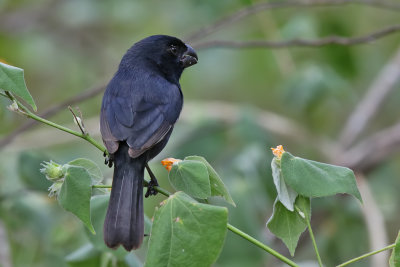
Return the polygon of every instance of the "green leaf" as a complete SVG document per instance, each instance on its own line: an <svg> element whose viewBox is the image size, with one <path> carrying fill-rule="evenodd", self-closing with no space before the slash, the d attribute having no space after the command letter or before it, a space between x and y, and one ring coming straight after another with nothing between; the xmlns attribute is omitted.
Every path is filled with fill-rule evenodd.
<svg viewBox="0 0 400 267"><path fill-rule="evenodd" d="M88 238L95 248L100 251L106 252L110 252L119 259L122 259L129 253L121 247L115 250L110 249L105 245L103 237L103 227L109 201L109 195L98 195L92 197L90 201L90 206L91 204L90 210L93 227L96 233L95 236L93 233L86 229L86 233Z"/></svg>
<svg viewBox="0 0 400 267"><path fill-rule="evenodd" d="M24 78L24 73L23 69L22 69L9 65L0 62L0 89L11 92L17 96L21 97L24 101L25 100L36 112L37 108L33 99L26 86Z"/></svg>
<svg viewBox="0 0 400 267"><path fill-rule="evenodd" d="M206 166L201 162L189 160L185 160L177 163L173 165L171 170L169 174L169 180L172 185L176 190L185 192L191 196L202 199L206 199L207 197L211 196L211 192L209 176Z"/></svg>
<svg viewBox="0 0 400 267"><path fill-rule="evenodd" d="M286 208L277 198L275 202L274 207L273 213L271 217L267 223L267 226L272 233L283 241L288 248L293 257L297 246L300 235L303 233L307 226L303 216L302 215L306 216L310 216L311 212L310 203L310 199L299 196L295 203L302 210L304 214L300 214L296 211L291 211Z"/></svg>
<svg viewBox="0 0 400 267"><path fill-rule="evenodd" d="M202 162L206 166L208 171L211 189L211 196L220 196L224 198L227 202L235 207L236 207L236 205L228 191L227 188L218 174L205 158L200 156L189 156L184 159L187 160L192 160Z"/></svg>
<svg viewBox="0 0 400 267"><path fill-rule="evenodd" d="M66 171L66 175L59 194L58 197L59 204L66 210L72 213L77 216L92 233L96 233L94 229L91 222L90 209L90 202L92 187L90 174L82 167L70 166Z"/></svg>
<svg viewBox="0 0 400 267"><path fill-rule="evenodd" d="M290 211L294 211L294 203L298 194L293 189L288 186L283 178L281 170L280 163L277 162L277 158L275 157L274 157L271 163L272 173L273 179L277 192L277 197L280 202Z"/></svg>
<svg viewBox="0 0 400 267"><path fill-rule="evenodd" d="M400 230L399 232L395 242L396 244L396 245L392 252L391 256L389 260L389 263L390 267L400 267Z"/></svg>
<svg viewBox="0 0 400 267"><path fill-rule="evenodd" d="M87 171L91 177L92 181L92 185L97 184L98 184L103 180L103 176L101 171L97 164L92 161L88 159L83 158L80 158L76 159L67 163L69 165L75 166L82 167L87 170Z"/></svg>
<svg viewBox="0 0 400 267"><path fill-rule="evenodd" d="M286 152L282 154L281 163L281 168L284 180L289 186L299 194L308 197L318 197L329 196L341 193L345 193L353 195L362 202L361 196L358 190L355 178L353 171L348 168L322 163L293 156L291 153Z"/></svg>
<svg viewBox="0 0 400 267"><path fill-rule="evenodd" d="M228 210L224 207L221 207L198 203L183 192L178 192L169 197L155 213L149 243L149 247L145 263L145 267L162 267L166 266L183 267L189 266L194 267L198 267L211 266L216 260L222 249L227 229Z"/></svg>

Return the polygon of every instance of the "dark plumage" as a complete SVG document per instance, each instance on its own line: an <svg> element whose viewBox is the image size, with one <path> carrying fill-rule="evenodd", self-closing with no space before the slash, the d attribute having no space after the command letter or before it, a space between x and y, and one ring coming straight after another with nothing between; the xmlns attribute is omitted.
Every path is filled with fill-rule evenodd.
<svg viewBox="0 0 400 267"><path fill-rule="evenodd" d="M127 251L138 248L141 244L144 236L143 191L143 182L144 170L148 161L157 155L165 147L182 108L183 98L179 82L179 78L185 68L197 63L197 56L194 50L177 38L163 35L155 35L144 39L133 45L123 57L118 70L108 85L103 98L100 120L102 138L111 158L115 163L111 195L104 226L104 240L108 247L115 248L122 244ZM147 192L154 193L154 189ZM158 184L154 180L153 185Z"/></svg>

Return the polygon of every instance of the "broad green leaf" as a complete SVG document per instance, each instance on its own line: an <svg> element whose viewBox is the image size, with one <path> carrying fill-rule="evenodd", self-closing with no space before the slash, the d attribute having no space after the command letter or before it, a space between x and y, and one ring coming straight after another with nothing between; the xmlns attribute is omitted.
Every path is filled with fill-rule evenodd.
<svg viewBox="0 0 400 267"><path fill-rule="evenodd" d="M224 207L221 207L198 203L183 192L178 192L169 197L155 213L149 243L149 248L146 258L145 267L185 267L189 266L194 267L198 267L211 266L216 260L222 249L227 229L228 210Z"/></svg>
<svg viewBox="0 0 400 267"><path fill-rule="evenodd" d="M295 205L298 205L304 214L300 214L299 212L295 211L291 211L286 208L278 199L275 201L273 213L271 217L267 223L267 226L272 233L283 241L288 248L293 257L297 246L300 235L303 233L307 226L307 225L304 219L307 214L311 214L310 202L309 198L305 198L300 196L296 200Z"/></svg>
<svg viewBox="0 0 400 267"><path fill-rule="evenodd" d="M400 267L400 232L399 232L395 242L396 244L396 245L392 252L391 256L389 260L389 263L390 267Z"/></svg>
<svg viewBox="0 0 400 267"><path fill-rule="evenodd" d="M103 176L101 171L97 164L92 161L88 159L83 158L80 158L76 159L67 163L69 165L82 167L87 170L90 175L92 179L92 184L96 184L100 183L103 179Z"/></svg>
<svg viewBox="0 0 400 267"><path fill-rule="evenodd" d="M91 222L90 211L90 202L92 187L90 174L82 167L70 166L66 172L65 178L60 191L58 198L59 203L65 210L69 211L78 217L92 233L96 233L94 229Z"/></svg>
<svg viewBox="0 0 400 267"><path fill-rule="evenodd" d="M290 211L294 211L294 203L298 194L286 184L282 176L282 174L280 166L278 162L277 161L276 157L274 157L271 163L272 173L273 179L277 192L277 197L280 202Z"/></svg>
<svg viewBox="0 0 400 267"><path fill-rule="evenodd" d="M348 168L322 163L293 156L291 153L286 152L282 154L281 163L281 168L284 180L289 186L299 194L308 197L318 197L329 196L341 193L345 193L353 195L362 202L361 196L358 190L355 178L353 171Z"/></svg>
<svg viewBox="0 0 400 267"><path fill-rule="evenodd" d="M211 189L211 196L220 196L224 198L227 202L235 207L236 207L236 205L233 200L226 187L222 180L218 174L214 169L207 161L204 157L198 156L189 156L184 159L187 160L199 161L202 162L207 167Z"/></svg>
<svg viewBox="0 0 400 267"><path fill-rule="evenodd" d="M28 103L36 112L37 108L33 99L26 86L24 78L24 73L23 69L22 69L9 65L0 62L0 89L11 92L17 96L20 97Z"/></svg>
<svg viewBox="0 0 400 267"><path fill-rule="evenodd" d="M191 196L202 199L206 199L207 197L211 196L211 192L209 176L206 166L201 162L190 160L185 160L177 163L173 165L168 177L172 185L176 190L185 192Z"/></svg>
<svg viewBox="0 0 400 267"><path fill-rule="evenodd" d="M105 252L110 252L119 259L122 259L129 253L122 248L124 247L119 247L118 249L114 250L109 249L105 244L103 238L103 227L109 201L109 195L98 195L92 197L90 201L91 206L90 208L92 224L96 234L92 234L89 230L86 229L86 234L90 241L97 250Z"/></svg>

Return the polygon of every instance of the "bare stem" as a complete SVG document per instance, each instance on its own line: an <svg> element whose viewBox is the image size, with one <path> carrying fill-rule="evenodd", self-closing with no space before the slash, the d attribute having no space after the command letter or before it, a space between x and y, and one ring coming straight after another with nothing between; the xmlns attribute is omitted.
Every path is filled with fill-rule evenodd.
<svg viewBox="0 0 400 267"><path fill-rule="evenodd" d="M11 94L6 92L7 96L11 101L15 101L17 103L21 113L32 119L48 125L63 131L81 138L87 141L93 145L104 153L108 154L108 152L103 145L102 145L89 135L87 134L83 134L73 130L45 119L40 117L33 113Z"/></svg>
<svg viewBox="0 0 400 267"><path fill-rule="evenodd" d="M289 259L279 253L261 242L254 238L237 228L229 224L228 223L227 227L230 231L240 236L250 242L269 253L270 254L276 257L290 266L299 267L299 265L298 265Z"/></svg>
<svg viewBox="0 0 400 267"><path fill-rule="evenodd" d="M337 265L337 267L341 267L346 266L357 261L361 260L365 258L376 254L387 250L392 249L396 246L395 242L394 244L389 245L381 249L370 252L355 258L354 258L339 265Z"/></svg>
<svg viewBox="0 0 400 267"><path fill-rule="evenodd" d="M306 222L307 226L313 245L315 251L319 266L321 267L323 266L320 255L318 249L315 239L310 222L309 217L309 213L308 215L305 211L299 210L301 209L296 206L295 207L296 211L300 213L306 215L303 217L305 222Z"/></svg>

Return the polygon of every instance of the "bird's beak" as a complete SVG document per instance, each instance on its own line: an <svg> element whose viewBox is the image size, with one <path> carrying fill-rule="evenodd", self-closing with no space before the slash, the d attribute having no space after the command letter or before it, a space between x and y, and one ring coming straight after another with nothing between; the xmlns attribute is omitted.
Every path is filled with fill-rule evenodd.
<svg viewBox="0 0 400 267"><path fill-rule="evenodd" d="M187 47L187 48L186 52L182 55L181 60L180 60L184 68L186 68L196 64L198 61L198 57L195 51L190 45L186 45Z"/></svg>

